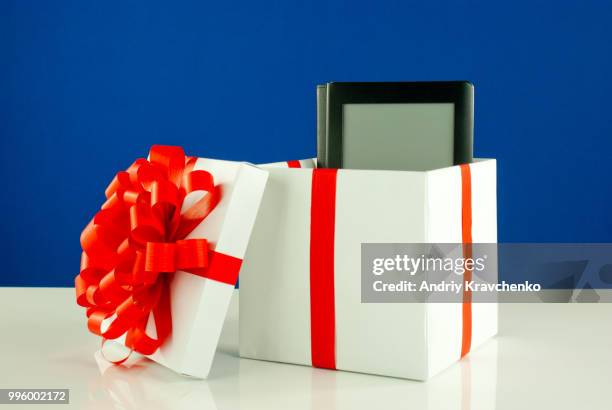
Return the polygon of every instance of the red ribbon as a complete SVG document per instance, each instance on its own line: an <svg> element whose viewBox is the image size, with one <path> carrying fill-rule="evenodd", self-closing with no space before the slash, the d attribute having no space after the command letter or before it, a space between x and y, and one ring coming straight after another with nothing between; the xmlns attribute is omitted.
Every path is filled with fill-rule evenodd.
<svg viewBox="0 0 612 410"><path fill-rule="evenodd" d="M75 279L77 303L86 308L89 330L105 339L116 339L126 334L126 346L140 354L151 355L162 345L172 331L169 285L175 271L184 271L233 285L236 281L241 261L240 259L211 250L206 239L184 239L214 209L220 198L220 191L209 172L202 170L193 170L197 158L186 157L181 147L163 146L152 146L148 160L138 159L126 170L118 173L105 191L106 201L81 234L82 255L80 272ZM193 191L205 194L186 210L182 210L184 198ZM147 324L152 316L157 334L152 337L146 333Z"/></svg>
<svg viewBox="0 0 612 410"><path fill-rule="evenodd" d="M314 169L312 175L310 243L310 298L311 320L311 360L313 366L322 368L335 369L335 333L334 252L336 188L337 169Z"/></svg>
<svg viewBox="0 0 612 410"><path fill-rule="evenodd" d="M472 245L472 201L471 178L471 172L469 164L460 165L462 188L462 234L463 254L464 260L473 258ZM471 291L465 284L472 280L472 270L466 268L463 276L464 280L462 311L462 339L461 358L468 354L471 348L472 330L472 305L471 307L472 297Z"/></svg>
<svg viewBox="0 0 612 410"><path fill-rule="evenodd" d="M311 361L313 366L321 368L336 369L335 344L334 248L336 191L337 169L314 169L312 175L310 243L310 283L311 335ZM472 258L472 207L471 174L469 164L460 165L462 190L462 238L464 258ZM469 353L471 347L472 327L471 290L463 291L462 316L462 337L461 358ZM472 271L465 269L464 282L472 280Z"/></svg>
<svg viewBox="0 0 612 410"><path fill-rule="evenodd" d="M301 168L301 164L299 160L288 160L290 161L286 161L289 168Z"/></svg>

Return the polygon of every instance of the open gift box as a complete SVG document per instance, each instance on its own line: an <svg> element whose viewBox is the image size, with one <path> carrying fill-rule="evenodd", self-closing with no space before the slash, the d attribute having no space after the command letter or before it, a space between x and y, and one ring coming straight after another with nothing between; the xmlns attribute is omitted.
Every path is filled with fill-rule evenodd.
<svg viewBox="0 0 612 410"><path fill-rule="evenodd" d="M496 194L496 161L483 158L470 164L422 172L333 169L292 169L262 166L269 172L268 181L240 274L240 357L250 358L420 380L425 380L440 372L497 333L497 305L493 303L394 303L361 303L361 244L369 243L495 243L497 239Z"/></svg>

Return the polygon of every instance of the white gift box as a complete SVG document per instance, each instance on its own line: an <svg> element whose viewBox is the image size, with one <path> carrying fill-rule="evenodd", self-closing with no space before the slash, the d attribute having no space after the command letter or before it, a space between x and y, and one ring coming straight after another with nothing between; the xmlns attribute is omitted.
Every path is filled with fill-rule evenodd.
<svg viewBox="0 0 612 410"><path fill-rule="evenodd" d="M361 243L462 243L464 239L462 196L468 183L471 200L471 243L493 243L497 241L496 201L496 160L477 160L468 166L468 182L458 166L423 172L400 171L338 170L335 179L335 206L332 244L332 349L335 369L421 380L426 380L461 358L467 332L468 346L472 350L497 333L497 305L493 303L471 303L470 328L465 325L465 303L361 303ZM313 364L312 340L319 343L311 325L311 292L320 292L318 288L311 289L311 260L315 265L330 255L311 254L311 207L329 208L328 204L311 203L313 174L325 170L269 168L269 179L240 275L240 357L307 365Z"/></svg>
<svg viewBox="0 0 612 410"><path fill-rule="evenodd" d="M170 284L170 293L172 324L172 333L163 345L153 354L149 358L179 373L199 378L206 378L210 370L222 328L235 285L177 270ZM220 187L221 197L215 208L196 228L187 235L186 239L205 238L213 251L243 260L263 195L268 175L268 172L246 163L199 158L193 169L207 171L212 174L216 186ZM184 200L183 209L187 209L202 197L202 193L192 193ZM155 335L155 327L151 318L146 329L148 334ZM125 336L114 341L124 343Z"/></svg>

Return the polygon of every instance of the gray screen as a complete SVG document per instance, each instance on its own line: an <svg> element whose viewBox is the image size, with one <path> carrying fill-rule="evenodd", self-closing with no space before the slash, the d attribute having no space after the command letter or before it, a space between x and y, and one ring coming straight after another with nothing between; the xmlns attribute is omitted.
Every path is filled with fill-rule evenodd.
<svg viewBox="0 0 612 410"><path fill-rule="evenodd" d="M391 104L344 104L343 109L343 133L342 168L361 169L413 170L420 171L453 166L454 138L454 103L393 103Z"/></svg>

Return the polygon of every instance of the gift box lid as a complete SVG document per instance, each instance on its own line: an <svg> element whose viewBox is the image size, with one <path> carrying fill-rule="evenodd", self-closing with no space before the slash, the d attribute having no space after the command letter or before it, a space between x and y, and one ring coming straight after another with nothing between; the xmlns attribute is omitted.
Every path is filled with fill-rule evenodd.
<svg viewBox="0 0 612 410"><path fill-rule="evenodd" d="M110 361L121 362L125 359L116 358L118 346L130 346L122 350L134 356L141 354L179 373L199 378L206 378L211 368L221 331L266 185L268 172L246 163L202 158L194 159L186 158L183 174L183 181L191 175L200 180L190 183L209 188L184 191L180 213L182 218L196 207L192 205L208 201L213 204L206 212L195 218L186 235L170 239L164 238L162 243L153 243L163 250L171 248L172 270L158 270L157 277L162 277L161 286L157 283L144 291L154 292L158 285L164 289L154 307L144 317L146 323L139 326L147 336L159 342L158 333L164 332L163 342L150 354L134 346L130 339L134 325L118 337L117 332L111 338L106 332L117 318L117 313L105 317L98 329L89 329L106 339L102 346L102 354ZM76 281L77 289L77 301L88 308L89 324L92 310L109 310L100 302L109 299L104 293L104 282L99 280L92 285L91 277L83 278L83 268ZM203 247L199 255L205 259L200 269L183 267L179 248L186 244ZM143 194L154 206L160 195L145 181L142 185L133 185L139 192L148 191ZM83 289L93 288L101 294L97 297L89 297ZM148 263L150 241L140 249ZM175 185L185 187L170 171L167 181L176 181ZM127 300L137 308L136 293L131 293ZM138 179L146 172L156 171L155 166L164 163L159 161L154 166L143 170ZM135 162L147 167L156 160ZM132 183L136 173L132 172L132 181L125 178L118 183ZM167 325L160 327L160 316L165 317ZM116 266L110 268L106 276L113 276ZM167 308L159 315L159 304ZM86 260L88 247L84 244L84 256ZM212 177L213 183L202 183L202 179L208 181ZM114 312L122 312L120 303ZM145 276L150 270L145 263ZM125 299L125 293L115 293L120 296ZM164 298L170 302L163 304ZM130 242L135 239L128 236ZM160 180L159 184L168 183Z"/></svg>
<svg viewBox="0 0 612 410"><path fill-rule="evenodd" d="M177 272L173 281L171 291L173 326L171 339L154 354L150 358L181 373L202 378L207 377L211 367L221 331L233 293L235 283L231 285L207 278L203 278L184 272ZM245 163L199 158L193 170L202 169L211 172L221 190L221 200L212 212L189 234L188 238L205 237L213 246L215 251L243 259L261 201L268 176L267 172Z"/></svg>

